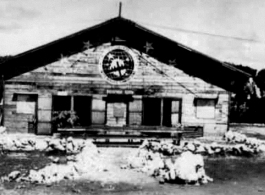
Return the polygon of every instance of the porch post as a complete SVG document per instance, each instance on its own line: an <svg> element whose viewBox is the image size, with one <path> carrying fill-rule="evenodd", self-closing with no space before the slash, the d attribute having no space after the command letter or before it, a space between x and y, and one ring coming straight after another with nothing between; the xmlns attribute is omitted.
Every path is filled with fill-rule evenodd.
<svg viewBox="0 0 265 195"><path fill-rule="evenodd" d="M230 125L231 119L230 120L231 114L230 112L231 108L231 93L233 93L229 91L228 94L228 103L227 118L227 131L231 130L230 129Z"/></svg>
<svg viewBox="0 0 265 195"><path fill-rule="evenodd" d="M4 115L5 99L4 101L5 93L5 88L4 75L1 75L1 89L0 87L1 91L1 100L0 98L1 106L0 110L1 112L1 118L0 125L3 126L4 126L4 117L5 113Z"/></svg>

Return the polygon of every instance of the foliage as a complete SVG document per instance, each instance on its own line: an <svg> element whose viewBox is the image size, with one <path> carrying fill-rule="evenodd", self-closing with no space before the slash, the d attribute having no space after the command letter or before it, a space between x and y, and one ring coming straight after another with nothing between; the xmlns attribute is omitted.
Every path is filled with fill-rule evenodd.
<svg viewBox="0 0 265 195"><path fill-rule="evenodd" d="M228 62L224 62L230 65L235 67L236 68L240 70L248 73L253 76L255 76L257 72L257 70L252 68L248 66L244 66L240 64L240 65Z"/></svg>
<svg viewBox="0 0 265 195"><path fill-rule="evenodd" d="M247 98L243 99L241 99L236 96L232 98L231 97L230 108L230 122L243 123L265 123L264 110L265 112L265 98L259 98L261 99L256 98L252 98L248 99Z"/></svg>
<svg viewBox="0 0 265 195"><path fill-rule="evenodd" d="M230 122L243 123L265 123L265 119L264 115L265 109L265 69L259 71L250 67L226 62L228 64L238 69L247 73L251 76L243 88L239 86L236 94L231 98L230 105ZM235 78L233 83L237 83L237 76Z"/></svg>
<svg viewBox="0 0 265 195"><path fill-rule="evenodd" d="M55 125L59 128L73 127L74 126L78 125L78 122L79 118L76 113L75 111L54 111L53 114L52 120Z"/></svg>
<svg viewBox="0 0 265 195"><path fill-rule="evenodd" d="M239 101L234 98L231 99L230 108L230 122L243 122L247 123L249 118L247 116L250 108L249 107L247 101Z"/></svg>
<svg viewBox="0 0 265 195"><path fill-rule="evenodd" d="M8 55L6 56L0 56L0 64L3 63L8 60L12 58L12 56Z"/></svg>

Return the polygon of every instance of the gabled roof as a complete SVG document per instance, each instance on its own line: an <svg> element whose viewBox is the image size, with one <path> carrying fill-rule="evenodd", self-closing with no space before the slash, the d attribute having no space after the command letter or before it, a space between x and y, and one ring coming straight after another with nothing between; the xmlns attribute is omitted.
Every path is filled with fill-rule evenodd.
<svg viewBox="0 0 265 195"><path fill-rule="evenodd" d="M148 29L130 20L120 17L116 17L105 22L78 32L57 40L36 48L17 55L0 65L1 74L4 75L4 79L7 80L19 75L33 70L58 60L62 56L68 56L85 50L84 42L89 42L93 48L104 43L110 42L117 38L121 40L125 41L126 46L133 48L141 52L145 53L166 64L170 61L176 62L176 68L180 69L186 73L192 76L198 77L212 84L220 87L229 91L236 91L244 85L251 75L232 66L205 55L199 52L167 38ZM150 47L149 50L145 47L148 43Z"/></svg>

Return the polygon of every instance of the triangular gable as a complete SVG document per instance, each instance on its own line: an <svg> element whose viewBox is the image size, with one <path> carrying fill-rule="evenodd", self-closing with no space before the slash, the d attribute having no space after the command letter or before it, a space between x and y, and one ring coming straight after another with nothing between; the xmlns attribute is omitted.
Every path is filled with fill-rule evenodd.
<svg viewBox="0 0 265 195"><path fill-rule="evenodd" d="M179 69L192 76L199 77L205 81L229 91L236 91L242 88L250 77L250 75L232 66L214 59L156 33L139 25L136 23L121 17L116 17L100 24L78 32L68 36L42 46L17 55L2 64L1 65L1 74L4 75L4 79L7 80L19 75L43 66L58 60L63 56L69 56L84 50L88 47L96 47L101 44L110 42L114 44L124 44L141 52L146 53L150 56L166 64L169 64ZM236 78L236 84L234 82Z"/></svg>

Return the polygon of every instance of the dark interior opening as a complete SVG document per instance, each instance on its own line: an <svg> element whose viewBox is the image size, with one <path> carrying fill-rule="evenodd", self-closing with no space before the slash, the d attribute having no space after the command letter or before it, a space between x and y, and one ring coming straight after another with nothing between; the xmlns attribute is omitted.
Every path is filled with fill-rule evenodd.
<svg viewBox="0 0 265 195"><path fill-rule="evenodd" d="M79 118L79 124L82 126L89 126L91 123L91 97L85 96L75 96L74 99L74 110Z"/></svg>
<svg viewBox="0 0 265 195"><path fill-rule="evenodd" d="M70 111L71 109L71 96L53 96L53 110L56 111Z"/></svg>
<svg viewBox="0 0 265 195"><path fill-rule="evenodd" d="M163 121L162 125L165 126L170 127L172 126L171 119L171 112L172 100L170 99L164 99L163 106Z"/></svg>
<svg viewBox="0 0 265 195"><path fill-rule="evenodd" d="M143 99L143 125L152 126L160 126L161 114L161 99L157 98L145 98L147 99Z"/></svg>
<svg viewBox="0 0 265 195"><path fill-rule="evenodd" d="M103 100L104 100L110 103L121 102L127 103L133 101L133 99L132 95L128 95L114 94L108 94L108 96L103 98Z"/></svg>

